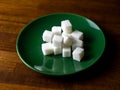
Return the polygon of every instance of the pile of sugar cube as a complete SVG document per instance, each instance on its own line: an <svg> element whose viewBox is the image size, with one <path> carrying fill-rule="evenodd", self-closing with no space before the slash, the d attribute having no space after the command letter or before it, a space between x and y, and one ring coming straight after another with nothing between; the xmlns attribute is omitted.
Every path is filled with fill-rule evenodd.
<svg viewBox="0 0 120 90"><path fill-rule="evenodd" d="M70 21L68 20L64 20L62 21L61 22L61 26L53 26L51 29L51 31L47 30L44 31L42 37L42 38L45 43L44 43L40 46L42 46L42 51L44 55L49 55L53 54L55 55L62 54L62 57L71 57L74 59L72 60L81 61L81 59L82 59L84 55L83 40L83 32L82 32L78 30L76 30L72 31L72 25Z"/></svg>

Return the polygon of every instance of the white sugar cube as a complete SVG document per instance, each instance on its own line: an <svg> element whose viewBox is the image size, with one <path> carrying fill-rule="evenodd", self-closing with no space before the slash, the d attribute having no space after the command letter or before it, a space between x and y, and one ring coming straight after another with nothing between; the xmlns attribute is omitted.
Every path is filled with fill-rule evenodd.
<svg viewBox="0 0 120 90"><path fill-rule="evenodd" d="M72 46L73 42L73 41L72 37L68 36L64 36L63 39L63 43L64 45L70 47L68 46Z"/></svg>
<svg viewBox="0 0 120 90"><path fill-rule="evenodd" d="M42 35L43 41L50 42L51 42L51 41L53 37L53 33L51 31L45 30L43 33L43 37Z"/></svg>
<svg viewBox="0 0 120 90"><path fill-rule="evenodd" d="M83 32L81 32L77 30L76 30L72 32L71 35L72 37L78 39L82 40L83 38Z"/></svg>
<svg viewBox="0 0 120 90"><path fill-rule="evenodd" d="M72 50L76 49L76 47L83 47L83 41L82 40L74 39L72 40L74 40L72 46Z"/></svg>
<svg viewBox="0 0 120 90"><path fill-rule="evenodd" d="M64 47L62 50L62 57L71 57L71 48L69 47Z"/></svg>
<svg viewBox="0 0 120 90"><path fill-rule="evenodd" d="M62 45L62 41L63 39L61 35L54 35L52 41L53 45L57 47L61 47Z"/></svg>
<svg viewBox="0 0 120 90"><path fill-rule="evenodd" d="M72 37L71 34L67 34L63 32L62 35L63 38L66 36Z"/></svg>
<svg viewBox="0 0 120 90"><path fill-rule="evenodd" d="M84 49L82 48L77 47L72 53L73 59L74 60L79 61L80 62L84 55Z"/></svg>
<svg viewBox="0 0 120 90"><path fill-rule="evenodd" d="M54 54L54 55L61 54L62 53L62 49L61 46L57 47L53 46Z"/></svg>
<svg viewBox="0 0 120 90"><path fill-rule="evenodd" d="M53 34L61 35L61 33L62 31L60 26L53 26L52 29Z"/></svg>
<svg viewBox="0 0 120 90"><path fill-rule="evenodd" d="M63 20L65 21L61 21L61 27L63 31L63 32L68 34L72 32L72 25L69 20Z"/></svg>
<svg viewBox="0 0 120 90"><path fill-rule="evenodd" d="M54 53L52 44L50 43L43 43L42 46L42 51L44 55L49 55Z"/></svg>

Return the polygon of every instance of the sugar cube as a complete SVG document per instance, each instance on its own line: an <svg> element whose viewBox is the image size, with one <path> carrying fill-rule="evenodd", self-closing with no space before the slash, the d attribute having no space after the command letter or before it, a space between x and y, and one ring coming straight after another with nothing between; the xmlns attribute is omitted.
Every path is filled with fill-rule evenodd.
<svg viewBox="0 0 120 90"><path fill-rule="evenodd" d="M63 39L61 35L54 35L52 41L53 45L57 47L63 46L62 45L62 41Z"/></svg>
<svg viewBox="0 0 120 90"><path fill-rule="evenodd" d="M43 43L42 46L42 51L44 55L49 55L54 53L52 44L50 43Z"/></svg>
<svg viewBox="0 0 120 90"><path fill-rule="evenodd" d="M72 46L73 42L72 37L68 36L64 36L63 39L63 43L64 45L70 47L68 46Z"/></svg>
<svg viewBox="0 0 120 90"><path fill-rule="evenodd" d="M60 26L53 26L52 29L53 34L57 34L60 35L62 31Z"/></svg>
<svg viewBox="0 0 120 90"><path fill-rule="evenodd" d="M84 55L84 49L79 47L77 47L72 53L73 60L79 61L80 62Z"/></svg>
<svg viewBox="0 0 120 90"><path fill-rule="evenodd" d="M77 30L76 30L72 32L71 35L72 37L78 39L83 40L83 32L81 32Z"/></svg>
<svg viewBox="0 0 120 90"><path fill-rule="evenodd" d="M53 46L54 54L54 55L61 54L62 53L62 49L60 45L59 47Z"/></svg>
<svg viewBox="0 0 120 90"><path fill-rule="evenodd" d="M72 32L72 25L69 20L63 20L65 21L61 21L61 27L63 31L63 32L68 34Z"/></svg>
<svg viewBox="0 0 120 90"><path fill-rule="evenodd" d="M62 37L68 36L72 37L71 34L69 34L62 32Z"/></svg>
<svg viewBox="0 0 120 90"><path fill-rule="evenodd" d="M76 49L76 47L83 47L83 41L82 40L74 39L72 40L74 40L72 46L72 50Z"/></svg>
<svg viewBox="0 0 120 90"><path fill-rule="evenodd" d="M46 30L43 32L42 39L43 37L43 41L50 42L51 42L51 41L53 37L53 33L50 31Z"/></svg>
<svg viewBox="0 0 120 90"><path fill-rule="evenodd" d="M62 50L62 57L71 57L71 48L69 47L64 47Z"/></svg>

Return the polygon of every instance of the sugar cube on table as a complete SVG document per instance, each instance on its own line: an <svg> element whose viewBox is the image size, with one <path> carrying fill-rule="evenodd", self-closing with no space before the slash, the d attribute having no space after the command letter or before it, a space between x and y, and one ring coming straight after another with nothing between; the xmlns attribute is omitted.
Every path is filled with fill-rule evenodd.
<svg viewBox="0 0 120 90"><path fill-rule="evenodd" d="M53 34L61 35L62 31L60 26L53 26L52 29Z"/></svg>
<svg viewBox="0 0 120 90"><path fill-rule="evenodd" d="M69 47L63 47L62 52L62 57L71 57L71 48Z"/></svg>
<svg viewBox="0 0 120 90"><path fill-rule="evenodd" d="M76 49L76 47L81 47L82 49L83 45L83 41L82 40L74 39L73 38L72 50Z"/></svg>
<svg viewBox="0 0 120 90"><path fill-rule="evenodd" d="M54 53L53 47L51 43L43 43L42 46L42 51L44 55L49 55Z"/></svg>
<svg viewBox="0 0 120 90"><path fill-rule="evenodd" d="M83 32L76 30L72 32L71 35L72 37L78 39L83 40Z"/></svg>
<svg viewBox="0 0 120 90"><path fill-rule="evenodd" d="M53 33L51 31L47 30L46 29L43 33L42 37L43 39L43 41L50 42L51 42L53 37Z"/></svg>
<svg viewBox="0 0 120 90"><path fill-rule="evenodd" d="M63 31L63 32L68 34L72 32L72 25L69 20L63 20L65 21L61 21L61 27Z"/></svg>
<svg viewBox="0 0 120 90"><path fill-rule="evenodd" d="M62 41L63 39L61 35L54 35L52 41L53 45L57 47L63 46L62 45Z"/></svg>
<svg viewBox="0 0 120 90"><path fill-rule="evenodd" d="M70 47L68 46L72 46L73 42L72 37L70 36L64 36L63 39L63 43L64 45Z"/></svg>
<svg viewBox="0 0 120 90"><path fill-rule="evenodd" d="M73 60L79 61L80 62L84 55L84 49L79 47L77 47L72 53Z"/></svg>
<svg viewBox="0 0 120 90"><path fill-rule="evenodd" d="M62 47L60 45L59 47L53 46L54 54L55 55L63 53L62 52Z"/></svg>

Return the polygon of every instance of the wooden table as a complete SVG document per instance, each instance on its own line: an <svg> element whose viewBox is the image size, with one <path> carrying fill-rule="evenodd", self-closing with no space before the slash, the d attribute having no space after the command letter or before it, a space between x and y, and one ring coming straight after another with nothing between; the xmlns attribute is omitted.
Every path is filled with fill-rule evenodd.
<svg viewBox="0 0 120 90"><path fill-rule="evenodd" d="M0 0L0 90L54 90L95 90L93 89L100 90L120 90L120 0ZM89 69L75 75L68 76L62 77L53 77L44 75L33 71L24 65L17 55L15 46L16 40L16 38L18 34L25 25L32 20L38 17L57 12L67 12L79 14L89 18L97 23L102 29L105 35L107 44L106 47L105 52L99 61Z"/></svg>

